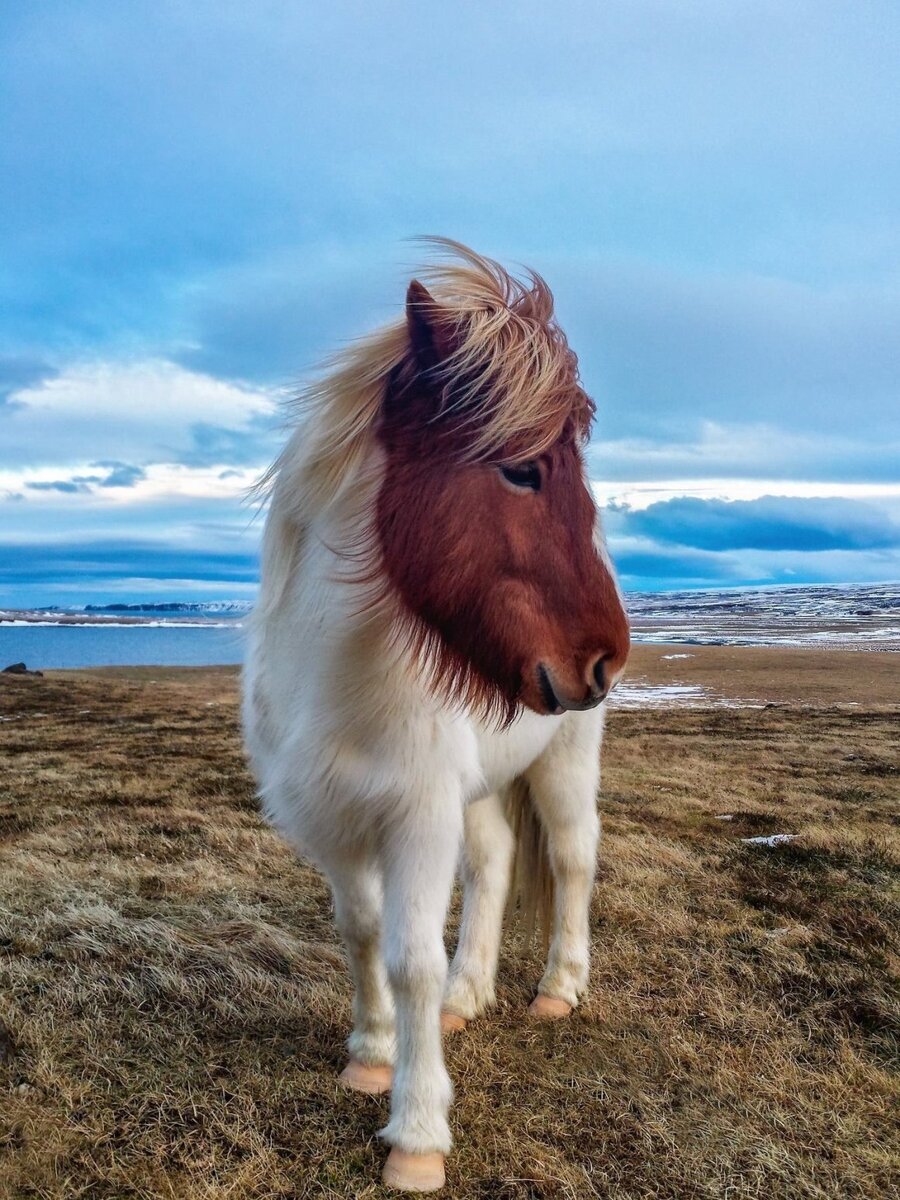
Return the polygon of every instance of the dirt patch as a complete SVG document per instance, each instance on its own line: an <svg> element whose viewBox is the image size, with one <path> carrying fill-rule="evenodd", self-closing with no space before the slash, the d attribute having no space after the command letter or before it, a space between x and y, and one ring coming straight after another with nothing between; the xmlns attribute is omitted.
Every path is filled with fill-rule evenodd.
<svg viewBox="0 0 900 1200"><path fill-rule="evenodd" d="M626 673L627 682L657 686L685 685L705 689L711 697L722 697L750 703L783 703L814 707L851 706L866 710L900 706L900 653L777 647L747 647L637 644L633 646Z"/></svg>

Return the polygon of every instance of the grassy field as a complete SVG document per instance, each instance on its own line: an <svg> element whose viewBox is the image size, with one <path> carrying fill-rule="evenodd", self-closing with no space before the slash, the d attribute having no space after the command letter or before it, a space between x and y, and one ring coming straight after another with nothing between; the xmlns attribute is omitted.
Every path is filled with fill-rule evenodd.
<svg viewBox="0 0 900 1200"><path fill-rule="evenodd" d="M622 711L610 715L601 800L605 833L593 912L594 958L590 997L569 1022L545 1028L522 1021L541 969L534 955L508 947L501 964L498 1008L446 1046L457 1093L447 1195L482 1200L590 1197L889 1197L900 1190L897 931L900 926L897 656L697 648L692 662L665 660L666 648L641 647L630 669L647 680L700 679L718 693L771 702L764 708ZM385 1151L374 1135L386 1117L387 1101L343 1092L336 1084L349 1018L348 984L324 886L260 822L240 750L235 672L144 669L0 680L0 1197L235 1197L382 1197L378 1173ZM797 840L771 848L742 838L793 833Z"/></svg>

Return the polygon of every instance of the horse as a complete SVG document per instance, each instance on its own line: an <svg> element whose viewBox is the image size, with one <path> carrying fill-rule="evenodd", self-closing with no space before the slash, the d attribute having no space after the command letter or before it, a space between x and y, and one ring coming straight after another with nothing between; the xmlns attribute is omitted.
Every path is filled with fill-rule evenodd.
<svg viewBox="0 0 900 1200"><path fill-rule="evenodd" d="M460 1031L492 1005L504 913L514 878L522 911L549 913L549 954L529 1012L536 1019L562 1019L579 1003L588 981L589 913L599 834L597 802L605 697L622 673L629 648L629 624L586 478L583 450L595 414L544 280L532 271L517 279L498 263L448 239L429 239L432 254L420 277L409 283L403 316L341 352L299 397L295 428L262 483L269 504L262 544L260 592L250 622L242 691L245 738L265 817L295 849L326 875L355 987L344 1086L372 1094L392 1090L383 1181L400 1190L430 1191L444 1184L451 1085L442 1055L442 1032ZM458 947L448 970L443 931L459 863L464 890Z"/></svg>

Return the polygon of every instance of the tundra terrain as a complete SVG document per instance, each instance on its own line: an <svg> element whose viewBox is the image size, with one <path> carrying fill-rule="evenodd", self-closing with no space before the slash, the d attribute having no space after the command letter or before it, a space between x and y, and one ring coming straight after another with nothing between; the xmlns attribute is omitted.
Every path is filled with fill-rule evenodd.
<svg viewBox="0 0 900 1200"><path fill-rule="evenodd" d="M540 974L539 951L507 936L494 1011L445 1043L456 1094L446 1196L497 1200L666 1197L877 1198L900 1194L897 931L900 927L899 656L835 651L656 646L635 648L629 677L649 690L649 705L610 712L599 803L605 824L593 910L593 965L589 996L571 1019L551 1026L530 1024L523 1016ZM174 1198L379 1197L387 1100L344 1092L337 1086L350 1014L349 985L324 883L261 822L240 745L236 670L143 668L0 679L0 1197ZM656 705L655 686L702 686L701 707Z"/></svg>

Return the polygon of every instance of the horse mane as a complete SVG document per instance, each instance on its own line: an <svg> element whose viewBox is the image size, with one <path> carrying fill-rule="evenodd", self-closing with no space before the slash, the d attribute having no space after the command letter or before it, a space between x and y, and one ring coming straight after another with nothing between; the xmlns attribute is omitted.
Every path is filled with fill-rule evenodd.
<svg viewBox="0 0 900 1200"><path fill-rule="evenodd" d="M555 319L552 290L538 273L527 270L524 280L514 277L498 263L448 238L420 238L433 256L420 273L433 297L452 321L456 349L439 367L434 382L456 384L442 414L456 412L469 433L463 453L473 460L514 452L518 460L534 459L551 447L567 428L581 441L589 435L595 406L579 385L577 359ZM326 361L323 370L287 406L287 424L294 429L284 449L253 490L260 501L272 500L263 549L264 594L260 605L270 610L283 593L297 549L310 519L358 485L390 382L413 369L406 315L349 345Z"/></svg>

